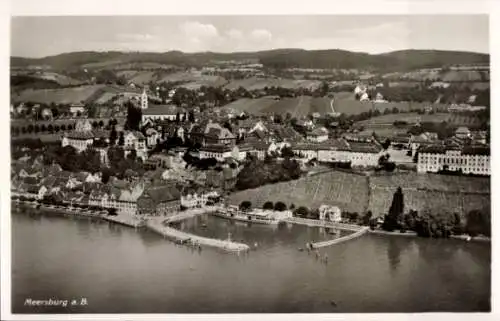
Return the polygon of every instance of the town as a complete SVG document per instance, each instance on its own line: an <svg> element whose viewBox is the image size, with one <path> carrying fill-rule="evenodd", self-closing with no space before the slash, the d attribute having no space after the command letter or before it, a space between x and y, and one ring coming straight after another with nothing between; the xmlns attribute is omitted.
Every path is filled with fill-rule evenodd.
<svg viewBox="0 0 500 321"><path fill-rule="evenodd" d="M168 217L182 211L218 204L225 207L235 205L248 213L261 208L275 210L276 204L284 202L279 193L264 193L268 200L253 194L249 199L241 199L242 191L280 182L309 179L306 188L316 189L312 199L301 202L305 195L293 197L280 210L291 210L295 216L326 220L319 210L333 212L327 219L335 222L368 224L382 224L392 198L391 193L377 194L372 182L385 179L422 180L421 176L437 174L453 178L455 187L468 185L470 181L477 181L479 194L469 195L467 191L444 186L445 197L429 203L427 194L411 197L413 203L406 207L413 211L422 211L423 202L441 209L464 195L472 200L448 210L466 213L482 209L488 191L481 187L481 178L490 176L489 120L487 108L475 102L487 103L484 90L463 89L452 83L427 81L409 89L376 76L362 75L351 81L296 81L291 88L287 80L265 72L262 64L243 64L229 61L224 68L193 68L166 75L186 80L158 84L115 79L112 72L97 72L108 76L85 103L48 103L49 95L56 101L63 92L85 89L91 85L54 89L27 90L14 97L11 107L13 160L12 173L12 194L15 199L106 210L128 223L151 216ZM25 71L18 78L25 82L43 82L44 71ZM366 189L373 189L365 204L353 202L339 190L344 187L361 200ZM326 191L321 191L321 176L333 171L340 173L332 178ZM228 73L239 78L222 87L215 85ZM308 72L310 78L318 72L324 76L325 70L291 70L287 73ZM360 175L372 180L366 188L359 182ZM455 68L455 73L478 68L474 66ZM421 190L432 192L436 188L428 184ZM418 102L406 102L407 95L413 95ZM426 95L438 99L434 102L425 102ZM22 101L28 98L39 101Z"/></svg>
<svg viewBox="0 0 500 321"><path fill-rule="evenodd" d="M492 222L491 96L490 15L407 14L396 15L290 15L130 16L17 16L11 18L10 89L10 215L4 216L12 231L10 243L11 259L11 310L26 317L40 314L187 313L346 313L491 312L491 270Z"/></svg>

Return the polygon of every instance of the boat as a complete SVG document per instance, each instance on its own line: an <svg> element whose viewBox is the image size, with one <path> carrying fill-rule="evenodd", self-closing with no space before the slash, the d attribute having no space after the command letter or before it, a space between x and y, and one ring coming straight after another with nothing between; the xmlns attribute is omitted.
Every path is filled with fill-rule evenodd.
<svg viewBox="0 0 500 321"><path fill-rule="evenodd" d="M216 211L212 214L218 217L225 218L230 220L237 221L252 223L264 224L269 225L277 225L280 221L268 215L265 211L261 211L253 210L255 211L244 212L234 208L230 208Z"/></svg>

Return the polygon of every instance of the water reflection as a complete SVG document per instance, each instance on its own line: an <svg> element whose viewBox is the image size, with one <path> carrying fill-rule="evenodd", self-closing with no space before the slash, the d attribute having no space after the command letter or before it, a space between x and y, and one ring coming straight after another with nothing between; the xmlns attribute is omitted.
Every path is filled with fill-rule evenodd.
<svg viewBox="0 0 500 321"><path fill-rule="evenodd" d="M388 243L387 250L387 254L390 268L391 272L395 272L398 268L400 264L401 260L401 250L402 252L401 244L400 240L399 240L395 237L390 237Z"/></svg>

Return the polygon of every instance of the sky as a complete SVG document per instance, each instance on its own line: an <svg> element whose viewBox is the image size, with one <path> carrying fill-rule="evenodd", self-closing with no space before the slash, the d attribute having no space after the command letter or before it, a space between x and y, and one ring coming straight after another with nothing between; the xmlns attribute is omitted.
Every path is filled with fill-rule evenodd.
<svg viewBox="0 0 500 321"><path fill-rule="evenodd" d="M366 15L252 16L69 16L47 17L40 16L22 17L13 17L11 21L11 55L25 57L41 57L75 51L107 51L111 50L164 52L172 50L187 52L200 52L204 51L221 52L253 51L283 48L322 49L340 49L374 54L406 49L456 50L489 53L489 23L487 15Z"/></svg>

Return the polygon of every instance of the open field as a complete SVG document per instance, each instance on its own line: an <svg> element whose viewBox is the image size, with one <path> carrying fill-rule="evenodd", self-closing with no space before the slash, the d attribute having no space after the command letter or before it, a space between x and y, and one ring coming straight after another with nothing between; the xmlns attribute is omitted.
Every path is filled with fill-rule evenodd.
<svg viewBox="0 0 500 321"><path fill-rule="evenodd" d="M16 127L20 128L29 126L30 125L36 125L41 126L43 125L47 127L49 125L56 126L56 125L60 126L64 125L66 126L71 125L74 127L79 119L73 118L69 118L67 119L58 119L50 121L50 120L31 121L25 120L12 120L10 125L12 128ZM107 125L110 119L108 118L87 118L91 124L94 122L98 122L103 121L104 124ZM124 126L126 120L125 118L116 118L118 125Z"/></svg>
<svg viewBox="0 0 500 321"><path fill-rule="evenodd" d="M302 117L315 112L318 112L323 115L327 113L331 112L330 105L330 100L327 98L314 98L310 96L301 96L293 98L283 98L279 100L275 100L271 98L258 98L256 99L242 98L223 107L228 110L234 109L232 110L242 111L256 115L271 114L279 114L284 115L289 112L294 117Z"/></svg>
<svg viewBox="0 0 500 321"><path fill-rule="evenodd" d="M448 113L444 113L426 114L420 115L416 113L402 113L398 114L393 114L383 115L375 117L362 121L355 123L364 126L391 125L396 121L406 121L407 123L428 122L437 122L448 121L452 118L453 114Z"/></svg>
<svg viewBox="0 0 500 321"><path fill-rule="evenodd" d="M264 98L252 99L244 98L231 103L225 106L226 107L259 115L264 114L271 114L276 113L284 115L289 112L294 117L300 117L317 112L323 115L332 112L331 105L331 99L327 97L300 96L292 98L283 98L279 100L273 100L269 98ZM335 98L333 105L335 112L339 112L348 115L354 115L373 110L378 110L382 113L387 109L393 109L394 107L401 111L408 111L411 109L422 109L429 104L404 102L392 103L383 103L361 102L350 98L344 99ZM397 119L401 117L411 117L406 114L396 115L388 115Z"/></svg>
<svg viewBox="0 0 500 321"><path fill-rule="evenodd" d="M191 90L196 90L203 86L210 87L220 87L226 84L228 82L225 78L217 76L201 76L204 77L200 79L195 81L187 82L189 83L179 85L179 87L182 87Z"/></svg>
<svg viewBox="0 0 500 321"><path fill-rule="evenodd" d="M248 79L235 80L231 82L224 87L225 89L234 90L239 89L237 88L242 87L249 91L254 90L260 90L266 87L278 87L295 89L300 88L307 88L313 90L317 88L321 85L321 81L311 80L303 80L285 79L263 78L257 78L253 77Z"/></svg>
<svg viewBox="0 0 500 321"><path fill-rule="evenodd" d="M316 208L323 204L339 206L341 210L361 213L364 212L368 202L368 187L367 178L363 176L347 173L335 171L302 178L297 180L267 185L254 189L242 191L235 193L230 196L230 203L238 205L243 201L247 200L251 201L253 206L260 207L267 201L275 202L280 201L286 203L289 207L292 203L297 207L302 206L306 206L310 208Z"/></svg>
<svg viewBox="0 0 500 321"><path fill-rule="evenodd" d="M432 208L445 208L463 214L471 210L490 205L490 178L450 176L432 174L398 173L378 175L367 177L349 173L334 171L306 177L293 181L267 185L257 188L233 193L229 199L231 204L239 205L242 201L249 200L254 207L261 207L265 201L282 201L289 205L293 203L296 207L303 205L313 209L323 204L339 206L344 211L363 213L367 210L371 210L375 216L384 215L388 210L392 201L392 197L398 186L403 189L405 204L405 211L412 209L420 211L426 207Z"/></svg>
<svg viewBox="0 0 500 321"><path fill-rule="evenodd" d="M51 89L46 89L32 90L30 89L22 91L19 95L11 97L14 102L18 101L25 102L29 101L37 103L44 103L49 104L53 102L57 104L68 104L85 102L86 101L99 90L103 89L106 85L90 85L86 86L74 87L69 88Z"/></svg>
<svg viewBox="0 0 500 321"><path fill-rule="evenodd" d="M277 101L271 98L260 98L256 99L242 98L228 104L223 107L225 109L229 111L233 111L244 112L256 115L261 115L266 113L261 111L270 106L274 105Z"/></svg>

